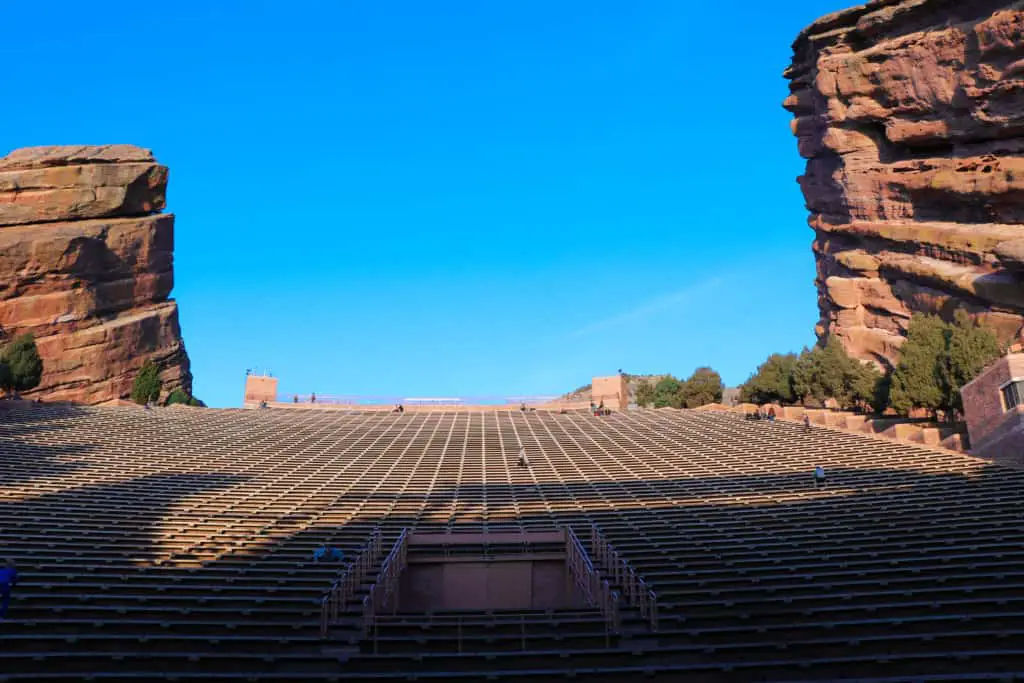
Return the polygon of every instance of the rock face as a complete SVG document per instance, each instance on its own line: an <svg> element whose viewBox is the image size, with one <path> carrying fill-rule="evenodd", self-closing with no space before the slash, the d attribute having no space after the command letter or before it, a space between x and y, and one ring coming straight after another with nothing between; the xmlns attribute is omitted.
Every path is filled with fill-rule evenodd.
<svg viewBox="0 0 1024 683"><path fill-rule="evenodd" d="M159 213L164 207L168 171L145 149L124 145L26 148L0 159L0 330L5 341L26 331L34 334L45 366L41 385L28 395L93 404L115 401L130 394L135 374L148 358L159 364L165 392L180 386L191 393L191 374L178 323L177 304L169 298L173 284L173 215Z"/></svg>
<svg viewBox="0 0 1024 683"><path fill-rule="evenodd" d="M852 355L890 366L896 357L912 312L932 312L947 318L962 307L994 329L1004 341L1018 333L1024 321L1024 9L1014 0L878 0L822 18L803 31L795 41L793 65L786 72L791 92L784 106L794 114L793 130L808 167L801 183L814 231L820 311L819 336L838 335Z"/></svg>

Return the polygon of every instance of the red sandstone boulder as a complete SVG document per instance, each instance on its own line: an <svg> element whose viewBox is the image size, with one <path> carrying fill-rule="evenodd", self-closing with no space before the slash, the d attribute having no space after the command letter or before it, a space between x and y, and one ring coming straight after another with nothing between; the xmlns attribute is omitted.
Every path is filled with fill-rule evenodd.
<svg viewBox="0 0 1024 683"><path fill-rule="evenodd" d="M123 145L99 147L45 147L20 150L0 159L0 225L10 225L101 217L142 215L160 211L164 208L168 169L157 164L147 150Z"/></svg>
<svg viewBox="0 0 1024 683"><path fill-rule="evenodd" d="M45 366L41 385L31 393L52 400L67 400L92 404L107 403L128 396L137 369L150 357L159 365L166 392L178 387L191 391L189 363L180 334L176 303L169 299L173 283L173 215L157 213L163 208L168 169L157 164L148 150L126 145L41 147L18 150L0 160L0 330L5 339L27 331L34 333Z"/></svg>
<svg viewBox="0 0 1024 683"><path fill-rule="evenodd" d="M960 307L993 327L1005 341L1024 323L1024 112L1024 11L1013 1L966 0L876 0L865 5L829 15L804 30L794 44L794 62L786 73L792 92L783 105L793 113L799 152L808 159L806 172L800 180L814 229L821 319L816 329L820 335L837 334L853 355L885 364L895 361L907 318L912 312L934 312L949 317Z"/></svg>

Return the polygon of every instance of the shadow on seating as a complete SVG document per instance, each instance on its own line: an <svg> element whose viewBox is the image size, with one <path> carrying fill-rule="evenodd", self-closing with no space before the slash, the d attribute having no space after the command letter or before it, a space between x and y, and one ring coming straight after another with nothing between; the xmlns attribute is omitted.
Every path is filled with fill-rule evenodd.
<svg viewBox="0 0 1024 683"><path fill-rule="evenodd" d="M67 421L90 415L88 411L76 406L68 405L39 407L31 403L0 401L0 487L22 485L41 478L58 477L89 467L89 462L81 457L95 450L92 445L79 443L52 443L59 439L55 436L66 429Z"/></svg>

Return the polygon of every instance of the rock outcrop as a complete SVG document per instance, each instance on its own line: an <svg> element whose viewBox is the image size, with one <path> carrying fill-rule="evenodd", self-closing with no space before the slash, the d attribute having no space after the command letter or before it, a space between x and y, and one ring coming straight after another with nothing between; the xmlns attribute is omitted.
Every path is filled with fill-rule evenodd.
<svg viewBox="0 0 1024 683"><path fill-rule="evenodd" d="M41 385L28 395L91 404L110 402L129 395L136 372L148 358L159 364L165 391L180 387L191 393L191 374L178 323L177 304L169 298L173 285L173 215L159 213L164 208L168 169L158 164L148 150L126 145L26 148L0 159L0 330L4 341L24 332L33 332L45 367Z"/></svg>
<svg viewBox="0 0 1024 683"><path fill-rule="evenodd" d="M932 312L948 318L961 307L993 328L1005 342L1020 332L1024 315L1024 4L1010 0L875 0L868 4L824 17L803 31L794 43L794 62L786 73L792 91L784 106L796 116L792 126L802 155L809 161L801 183L816 238L814 242L821 317L817 330L820 337L835 333L853 355L889 366L896 359L912 312Z"/></svg>

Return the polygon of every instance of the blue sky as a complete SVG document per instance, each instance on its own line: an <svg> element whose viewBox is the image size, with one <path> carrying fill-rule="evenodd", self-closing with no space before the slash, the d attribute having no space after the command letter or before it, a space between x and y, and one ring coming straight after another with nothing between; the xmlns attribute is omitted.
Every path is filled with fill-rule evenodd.
<svg viewBox="0 0 1024 683"><path fill-rule="evenodd" d="M150 148L171 170L167 209L176 214L175 291L198 396L215 406L240 405L246 367L271 369L285 392L425 396L557 394L614 371L686 374L710 364L732 385L741 382L768 353L810 345L817 316L811 234L796 178L803 169L781 102L788 92L782 76L796 33L817 17L845 6L841 0L794 2L544 2L240 1L152 3L111 0L95 4L59 0L48 4L14 3L5 8L6 106L0 114L0 153L28 145L130 143Z"/></svg>

